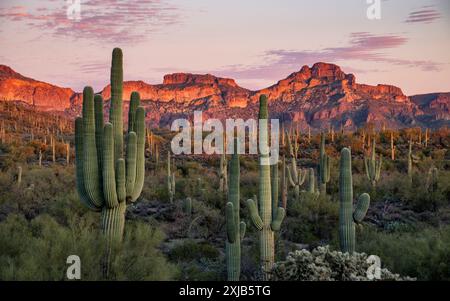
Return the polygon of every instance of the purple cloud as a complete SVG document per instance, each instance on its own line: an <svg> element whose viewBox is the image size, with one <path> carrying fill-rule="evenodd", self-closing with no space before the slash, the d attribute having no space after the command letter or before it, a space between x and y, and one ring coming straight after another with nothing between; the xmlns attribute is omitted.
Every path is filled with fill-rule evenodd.
<svg viewBox="0 0 450 301"><path fill-rule="evenodd" d="M438 19L441 18L441 14L432 7L434 6L424 6L419 10L411 12L408 17L405 21L407 23L424 23L428 24L433 22L433 21Z"/></svg>
<svg viewBox="0 0 450 301"><path fill-rule="evenodd" d="M277 50L270 50L265 52L265 56L269 63L264 65L251 66L239 65L233 65L225 67L224 69L215 71L216 73L231 77L238 79L278 79L283 77L295 70L299 70L302 65L311 65L317 62L333 62L353 60L359 60L386 63L396 65L419 68L424 71L435 71L440 70L440 64L432 61L422 60L408 60L388 57L383 50L399 47L407 43L407 38L397 35L385 35L379 36L371 34L367 32L356 32L350 34L349 46L324 48L318 51L310 51L306 50L302 51L286 50L281 49Z"/></svg>
<svg viewBox="0 0 450 301"><path fill-rule="evenodd" d="M180 13L178 8L168 3L167 0L144 0L136 1L110 0L98 1L90 0L81 2L81 21L70 20L67 15L67 7L65 3L60 6L51 5L45 1L40 1L41 6L33 9L22 6L17 6L4 8L0 8L0 19L6 19L10 21L23 22L31 27L36 27L51 33L56 36L70 36L76 39L89 38L101 42L124 43L133 43L148 38L148 35L161 30L168 26L180 23Z"/></svg>

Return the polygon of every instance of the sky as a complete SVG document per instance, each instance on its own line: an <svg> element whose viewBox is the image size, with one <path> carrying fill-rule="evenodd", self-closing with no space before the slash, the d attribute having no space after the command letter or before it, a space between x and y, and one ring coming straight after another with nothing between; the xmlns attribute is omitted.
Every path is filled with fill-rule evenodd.
<svg viewBox="0 0 450 301"><path fill-rule="evenodd" d="M318 62L336 63L347 73L353 73L359 83L375 85L380 83L400 86L406 95L434 92L450 92L450 0L316 0L312 1L292 0L36 0L0 0L0 64L8 65L23 75L79 91L88 84L98 91L108 84L111 52L114 47L122 48L124 55L124 80L141 80L153 84L161 84L164 74L179 72L201 73L234 78L240 86L254 90L267 87L308 65Z"/></svg>

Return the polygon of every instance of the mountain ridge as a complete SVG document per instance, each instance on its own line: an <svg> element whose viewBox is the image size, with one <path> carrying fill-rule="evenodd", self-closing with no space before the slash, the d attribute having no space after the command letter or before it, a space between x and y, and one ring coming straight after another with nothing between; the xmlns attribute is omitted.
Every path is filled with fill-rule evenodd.
<svg viewBox="0 0 450 301"><path fill-rule="evenodd" d="M375 86L357 83L355 75L343 72L340 67L334 64L319 62L310 67L306 65L269 87L254 91L239 86L234 79L218 77L210 74L174 73L165 75L161 84L149 84L143 81L125 81L123 90L124 100L128 100L132 91L140 92L143 105L147 111L147 121L157 126L166 126L175 118L192 116L192 110L202 110L207 116L221 119L232 118L248 118L256 116L258 99L261 94L268 95L271 116L279 118L284 122L293 122L302 127L325 128L330 126L356 128L368 123L396 128L414 126L426 126L435 127L449 124L450 116L450 92L406 96L399 87L386 84L379 84ZM63 111L70 116L78 115L81 107L82 95L69 88L64 88L23 76L7 66L0 64L0 101L20 101L31 105L42 111ZM99 92L107 102L110 97L110 87L108 84Z"/></svg>

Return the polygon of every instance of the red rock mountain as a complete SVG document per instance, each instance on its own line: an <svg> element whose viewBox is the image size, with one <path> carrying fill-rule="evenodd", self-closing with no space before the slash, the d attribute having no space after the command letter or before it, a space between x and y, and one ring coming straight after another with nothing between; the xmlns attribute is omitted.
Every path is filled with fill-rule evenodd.
<svg viewBox="0 0 450 301"><path fill-rule="evenodd" d="M421 125L429 127L450 125L450 93L434 93L409 97L404 95L400 88L388 85L371 86L357 83L354 75L344 73L337 64L317 63L310 67L306 66L270 87L257 91L252 91L238 86L233 79L221 78L208 74L204 75L177 73L165 75L163 84L153 85L140 81L124 81L124 99L128 100L132 91L140 92L142 103L146 108L148 121L154 125L165 126L175 118L184 117L191 118L193 110L201 110L206 118L244 118L256 117L258 109L258 99L260 94L266 94L269 99L270 112L273 118L279 118L286 122L295 122L302 127L325 128L330 125L352 129L370 122L380 126L384 124L389 127L404 127ZM15 72L8 67L0 65L0 100L26 102L41 110L65 111L69 115L73 116L80 113L81 95L67 88L62 88L25 77ZM110 87L107 86L100 92L106 101L110 98Z"/></svg>

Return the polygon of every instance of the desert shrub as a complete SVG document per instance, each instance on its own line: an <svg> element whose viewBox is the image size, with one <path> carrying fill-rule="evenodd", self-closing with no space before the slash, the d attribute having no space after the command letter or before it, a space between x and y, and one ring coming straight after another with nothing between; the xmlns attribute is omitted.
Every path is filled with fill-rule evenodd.
<svg viewBox="0 0 450 301"><path fill-rule="evenodd" d="M367 277L367 271L372 264L368 262L368 255L364 253L354 253L352 254L335 251L331 251L328 246L323 247L319 247L311 251L305 250L298 250L289 254L285 261L275 263L272 273L275 281L283 280L320 281L357 281L372 280ZM413 280L408 277L402 277L398 274L394 274L385 268L381 268L381 280Z"/></svg>
<svg viewBox="0 0 450 301"><path fill-rule="evenodd" d="M357 242L357 246L358 250L371 254L377 254L381 259L382 264L395 272L416 277L420 280L450 280L450 225L442 228L428 228L411 232L401 232L387 233L368 228L358 233Z"/></svg>
<svg viewBox="0 0 450 301"><path fill-rule="evenodd" d="M219 255L219 251L213 246L207 242L198 242L194 240L187 240L177 245L171 250L169 254L169 258L173 261L187 261L198 260L202 258L211 259L216 259Z"/></svg>
<svg viewBox="0 0 450 301"><path fill-rule="evenodd" d="M10 215L6 220L0 223L0 280L65 280L67 267L66 260L69 255L78 255L81 260L81 280L97 280L102 279L102 272L101 265L105 248L105 244L94 218L83 218L69 221L69 227L63 226L50 216L43 214L29 222L20 215ZM114 273L113 279L124 280L163 280L170 279L175 273L174 267L168 264L157 248L163 239L162 233L156 229L151 229L147 225L128 223L121 250L112 262Z"/></svg>
<svg viewBox="0 0 450 301"><path fill-rule="evenodd" d="M288 202L287 217L282 225L283 229L286 229L285 237L292 242L312 244L316 244L323 240L331 240L336 236L337 232L338 211L339 203L337 202L331 201L326 197L320 197L315 200L311 199L303 200L299 202L292 201Z"/></svg>

